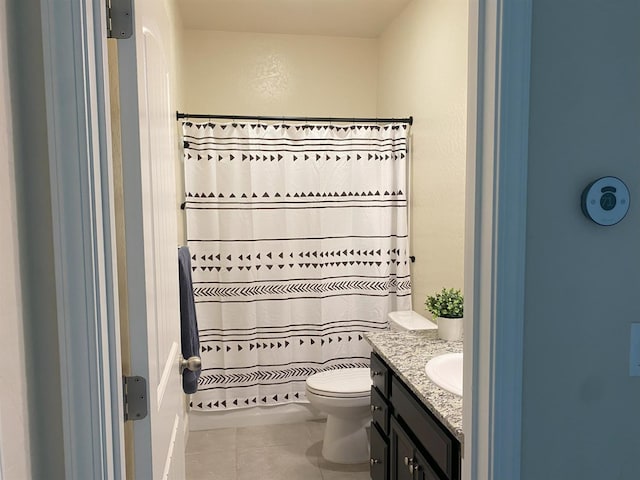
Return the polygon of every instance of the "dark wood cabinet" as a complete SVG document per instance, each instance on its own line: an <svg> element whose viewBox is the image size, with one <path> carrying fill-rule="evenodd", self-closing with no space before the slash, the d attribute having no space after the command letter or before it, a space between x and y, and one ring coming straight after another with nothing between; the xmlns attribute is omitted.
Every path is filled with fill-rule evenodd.
<svg viewBox="0 0 640 480"><path fill-rule="evenodd" d="M388 398L390 393L390 372L389 368L380 357L372 353L370 362L371 376L373 385L383 398Z"/></svg>
<svg viewBox="0 0 640 480"><path fill-rule="evenodd" d="M371 432L371 480L461 480L461 454L460 443L449 431L416 397L410 390L376 354L372 353L371 365L373 382L371 398L371 408L373 418Z"/></svg>
<svg viewBox="0 0 640 480"><path fill-rule="evenodd" d="M409 435L399 423L399 422L392 418L391 425L390 441L391 445L390 449L392 453L390 465L391 467L391 478L399 480L441 480L441 477L437 475L426 459L421 453L421 448L416 445Z"/></svg>
<svg viewBox="0 0 640 480"><path fill-rule="evenodd" d="M372 419L375 424L377 424L385 436L389 436L389 425L390 411L387 400L381 395L375 387L372 387L371 392L371 405Z"/></svg>
<svg viewBox="0 0 640 480"><path fill-rule="evenodd" d="M390 462L391 474L391 478L398 480L413 480L414 476L413 464L414 452L415 446L403 429L394 418L391 421L391 436L390 440L392 453Z"/></svg>
<svg viewBox="0 0 640 480"><path fill-rule="evenodd" d="M389 480L388 464L389 454L388 437L382 432L380 432L378 426L374 423L372 423L370 434L370 474L371 480Z"/></svg>

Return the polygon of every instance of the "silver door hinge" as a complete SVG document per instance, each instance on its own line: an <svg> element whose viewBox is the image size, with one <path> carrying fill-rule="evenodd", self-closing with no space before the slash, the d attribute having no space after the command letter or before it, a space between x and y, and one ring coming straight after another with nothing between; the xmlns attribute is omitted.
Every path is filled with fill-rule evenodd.
<svg viewBox="0 0 640 480"><path fill-rule="evenodd" d="M140 420L146 417L148 413L148 404L147 383L145 378L140 376L123 376L124 415L125 421L132 420Z"/></svg>
<svg viewBox="0 0 640 480"><path fill-rule="evenodd" d="M107 38L125 39L130 38L133 32L132 0L106 0L107 16Z"/></svg>

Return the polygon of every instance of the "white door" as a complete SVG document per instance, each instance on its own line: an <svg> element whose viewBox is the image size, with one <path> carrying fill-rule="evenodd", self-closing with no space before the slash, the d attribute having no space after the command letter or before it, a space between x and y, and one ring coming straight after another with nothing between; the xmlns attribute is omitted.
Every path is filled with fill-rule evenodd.
<svg viewBox="0 0 640 480"><path fill-rule="evenodd" d="M175 177L175 156L177 152L175 117L171 95L170 47L168 40L169 24L164 2L156 0L136 0L134 14L134 34L131 39L118 41L125 223L129 328L131 351L131 373L147 377L149 407L148 418L134 422L135 478L139 480L184 479L184 430L185 402L179 371L180 342L177 250L178 246Z"/></svg>

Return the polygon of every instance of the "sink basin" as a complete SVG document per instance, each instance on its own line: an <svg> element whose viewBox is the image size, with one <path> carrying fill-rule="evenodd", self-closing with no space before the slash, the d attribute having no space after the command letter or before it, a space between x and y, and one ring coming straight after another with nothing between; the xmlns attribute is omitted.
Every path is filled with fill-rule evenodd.
<svg viewBox="0 0 640 480"><path fill-rule="evenodd" d="M430 380L440 387L456 395L461 396L463 391L463 353L447 353L435 357L428 361L425 367L426 373Z"/></svg>

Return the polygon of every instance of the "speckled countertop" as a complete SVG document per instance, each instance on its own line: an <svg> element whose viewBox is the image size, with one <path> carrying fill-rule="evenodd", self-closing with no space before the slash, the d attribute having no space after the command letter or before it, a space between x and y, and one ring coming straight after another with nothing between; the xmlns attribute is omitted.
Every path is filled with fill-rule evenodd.
<svg viewBox="0 0 640 480"><path fill-rule="evenodd" d="M463 440L462 421L462 398L442 389L429 380L425 372L425 365L431 358L440 354L452 352L462 352L462 341L445 341L438 339L437 330L427 330L425 331L391 332L371 332L364 335L373 348L417 396L426 407L430 411L441 421L462 444Z"/></svg>

